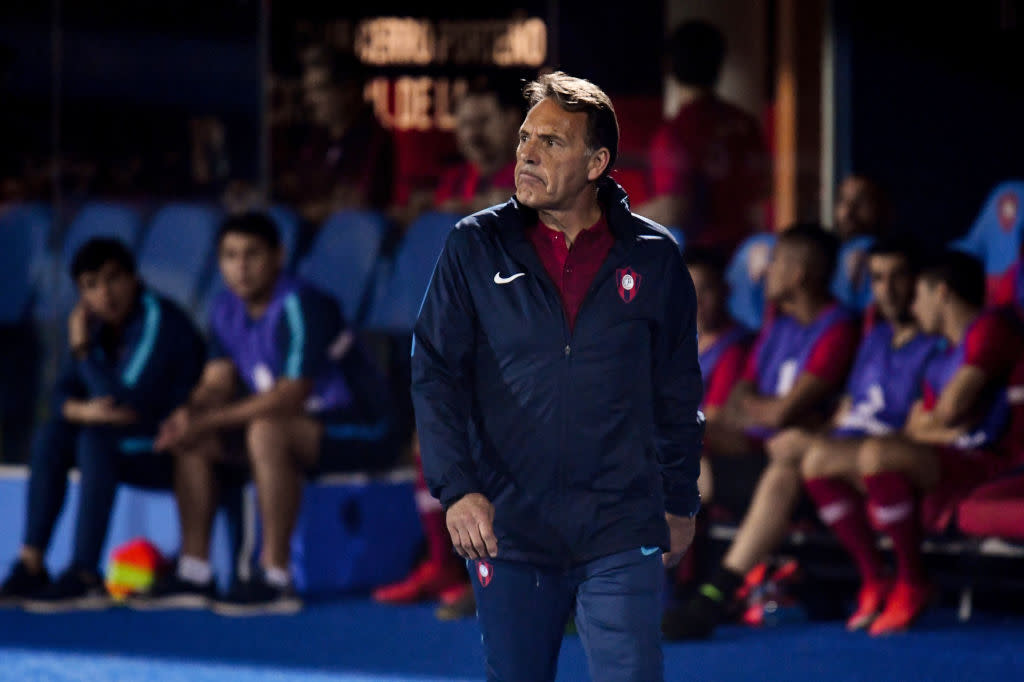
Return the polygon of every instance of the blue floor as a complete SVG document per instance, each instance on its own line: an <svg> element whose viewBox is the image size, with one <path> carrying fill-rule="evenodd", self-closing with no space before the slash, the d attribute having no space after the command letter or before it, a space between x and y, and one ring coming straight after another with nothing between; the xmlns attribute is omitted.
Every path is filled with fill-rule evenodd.
<svg viewBox="0 0 1024 682"><path fill-rule="evenodd" d="M474 622L437 623L428 607L387 608L355 600L309 606L300 616L227 619L203 612L136 613L122 608L105 612L42 616L0 609L0 680L207 682L265 681L298 682L391 680L417 682L484 679L478 632ZM958 624L950 611L931 612L912 633L879 640L843 632L840 624L803 624L758 631L737 627L724 628L712 642L666 646L667 680L836 680L911 680L1024 679L1024 620L979 616L967 625ZM581 644L572 636L564 643L558 680L588 680Z"/></svg>

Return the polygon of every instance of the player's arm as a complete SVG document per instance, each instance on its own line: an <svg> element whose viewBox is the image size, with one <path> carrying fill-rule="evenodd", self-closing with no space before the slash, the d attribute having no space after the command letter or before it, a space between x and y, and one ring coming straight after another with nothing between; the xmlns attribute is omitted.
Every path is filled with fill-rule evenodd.
<svg viewBox="0 0 1024 682"><path fill-rule="evenodd" d="M936 420L933 413L924 409L923 402L919 400L913 405L904 428L904 434L917 442L934 445L950 445L966 433L966 429L962 427L951 426L944 426Z"/></svg>
<svg viewBox="0 0 1024 682"><path fill-rule="evenodd" d="M758 395L749 395L743 400L742 409L745 426L778 429L794 425L805 414L830 397L836 389L836 383L821 378L805 370L799 375L790 391L783 397L769 397Z"/></svg>
<svg viewBox="0 0 1024 682"><path fill-rule="evenodd" d="M789 391L784 396L776 397L753 395L745 397L741 406L747 426L777 429L795 425L806 414L836 394L845 381L857 350L858 330L856 323L845 321L835 324L824 333L811 351L804 368Z"/></svg>
<svg viewBox="0 0 1024 682"><path fill-rule="evenodd" d="M328 349L340 328L340 316L335 305L325 299L307 293L293 293L284 301L284 312L274 333L281 374L270 389L246 397L238 401L212 408L196 419L195 428L200 431L212 431L245 425L257 418L296 416L304 414L306 402L312 392L314 381L329 361Z"/></svg>
<svg viewBox="0 0 1024 682"><path fill-rule="evenodd" d="M832 427L837 427L849 416L852 409L853 404L851 396L848 394L844 394L841 398L839 403L829 422Z"/></svg>

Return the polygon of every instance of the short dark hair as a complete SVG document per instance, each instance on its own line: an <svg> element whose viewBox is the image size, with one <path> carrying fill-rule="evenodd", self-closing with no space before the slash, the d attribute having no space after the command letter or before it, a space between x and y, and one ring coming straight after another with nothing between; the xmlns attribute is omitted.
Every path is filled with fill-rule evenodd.
<svg viewBox="0 0 1024 682"><path fill-rule="evenodd" d="M779 234L778 244L784 243L798 245L808 250L808 258L806 263L807 271L813 280L813 285L824 291L829 289L832 277L836 266L839 243L837 237L825 230L818 222L806 222L793 225Z"/></svg>
<svg viewBox="0 0 1024 682"><path fill-rule="evenodd" d="M257 211L252 211L227 217L222 223L217 236L218 249L228 234L242 234L257 237L263 240L270 249L275 250L281 247L281 240L279 230L271 218L264 213Z"/></svg>
<svg viewBox="0 0 1024 682"><path fill-rule="evenodd" d="M682 23L670 35L667 41L666 48L668 67L672 76L681 83L711 89L717 83L725 57L727 48L725 37L719 29L710 23L698 19Z"/></svg>
<svg viewBox="0 0 1024 682"><path fill-rule="evenodd" d="M75 253L71 261L69 270L73 280L77 281L80 276L86 273L96 272L109 263L115 263L126 273L134 276L137 271L136 261L132 253L124 243L116 238L104 237L96 237L85 242Z"/></svg>
<svg viewBox="0 0 1024 682"><path fill-rule="evenodd" d="M713 247L695 246L684 248L683 257L685 264L689 267L703 267L713 272L716 278L724 280L728 261L724 252Z"/></svg>
<svg viewBox="0 0 1024 682"><path fill-rule="evenodd" d="M614 165L618 154L619 126L613 105L607 94L596 85L585 79L574 77L559 71L541 76L531 82L524 88L524 94L531 108L543 100L549 98L553 99L563 110L574 113L583 112L587 114L587 145L592 150L608 148L610 155L604 174L607 175Z"/></svg>
<svg viewBox="0 0 1024 682"><path fill-rule="evenodd" d="M904 257L913 273L919 270L922 260L922 250L919 244L907 236L900 235L878 237L867 250L867 256L879 255Z"/></svg>
<svg viewBox="0 0 1024 682"><path fill-rule="evenodd" d="M981 261L972 255L953 249L947 249L933 258L921 268L919 275L920 279L936 284L940 283L945 285L963 302L976 307L981 307L985 304L986 292L986 275L984 266Z"/></svg>

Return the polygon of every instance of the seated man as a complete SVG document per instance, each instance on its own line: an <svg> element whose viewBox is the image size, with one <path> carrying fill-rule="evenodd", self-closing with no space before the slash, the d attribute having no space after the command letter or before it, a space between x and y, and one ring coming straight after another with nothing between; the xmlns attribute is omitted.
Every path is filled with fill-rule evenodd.
<svg viewBox="0 0 1024 682"><path fill-rule="evenodd" d="M902 427L912 403L918 396L925 367L936 351L938 339L921 333L910 312L914 288L912 245L895 241L881 241L870 250L868 265L876 310L881 320L875 323L861 344L843 396L826 432L819 436L812 430L797 428L785 430L767 443L773 460L759 482L750 508L714 579L691 604L690 623L694 636L709 634L724 615L726 603L709 597L719 592L729 599L732 590L753 567L780 544L789 526L790 515L800 496L800 463L817 464L826 456L837 466L856 467L856 450L868 436L889 433ZM861 601L871 599L866 593Z"/></svg>
<svg viewBox="0 0 1024 682"><path fill-rule="evenodd" d="M730 318L726 305L728 294L724 275L726 262L719 252L709 248L693 247L685 250L684 259L695 286L697 305L698 358L704 382L705 391L701 409L705 416L706 424L717 424L730 393L743 374L749 350L750 333ZM712 501L714 492L711 465L704 455L701 459L701 471L698 483L702 501L706 504Z"/></svg>
<svg viewBox="0 0 1024 682"><path fill-rule="evenodd" d="M227 615L262 612L291 612L301 607L290 582L290 542L299 509L305 473L386 469L398 454L391 437L390 403L384 382L346 327L337 304L324 293L282 273L284 256L277 229L266 215L252 213L228 218L217 235L220 271L228 288L213 303L210 324L210 357L196 390L163 424L155 447L173 452L182 471L176 493L182 521L182 550L176 571L136 603L143 608L207 604L214 591L209 557L209 540L218 483L212 464L231 455L231 444L243 440L256 487L262 524L261 569L251 581L240 583L237 591L215 607ZM234 399L239 382L247 395Z"/></svg>
<svg viewBox="0 0 1024 682"><path fill-rule="evenodd" d="M925 374L922 400L914 403L902 434L876 435L862 443L855 453L820 452L805 461L804 477L821 516L856 561L863 583L861 603L850 625L869 626L871 635L882 635L906 629L926 607L930 594L920 555L921 527L938 532L946 528L957 504L976 486L1001 472L1011 461L1005 454L1014 444L1001 437L1011 415L1004 395L1009 377L1021 358L1024 341L1018 322L1008 310L983 310L986 283L983 265L968 254L950 251L920 273L913 310L923 331L944 336L950 346L930 362ZM869 512L876 527L891 538L896 562L895 583L888 582L868 519ZM916 496L923 496L919 518Z"/></svg>
<svg viewBox="0 0 1024 682"><path fill-rule="evenodd" d="M455 112L455 137L463 162L447 170L441 175L434 197L434 206L438 210L469 214L508 200L515 190L514 169L519 126L525 113L521 87L510 79L480 79L471 82L468 90L457 104Z"/></svg>
<svg viewBox="0 0 1024 682"><path fill-rule="evenodd" d="M71 275L81 296L68 321L69 356L54 390L53 415L37 435L31 460L24 541L16 563L0 590L0 601L22 601L26 609L42 612L106 607L110 601L97 570L118 484L123 482L150 487L172 487L171 458L151 453L159 424L190 392L198 379L205 355L203 340L187 316L175 305L144 286L137 276L134 257L121 242L110 239L93 239L81 247L71 262ZM65 497L68 472L77 465L81 476L71 564L55 582L50 583L43 561Z"/></svg>
<svg viewBox="0 0 1024 682"><path fill-rule="evenodd" d="M795 426L816 427L826 418L821 407L831 404L845 378L856 348L859 328L853 315L830 300L829 287L836 255L835 240L818 225L798 225L781 233L766 274L766 296L779 311L765 327L749 357L744 375L733 391L717 422L708 424L705 439L718 502L736 511L746 505L755 486L762 487L776 474L776 454L769 440L770 465L766 471L761 455L751 456L751 451L760 452L762 442L781 429ZM735 571L721 570L712 585L701 589L707 599L696 614L693 603L666 613L663 630L668 638L706 637L720 618L726 601L742 581L744 568L737 566ZM768 514L778 513L770 503ZM799 479L794 473L794 486L799 487ZM762 513L756 505L749 513Z"/></svg>

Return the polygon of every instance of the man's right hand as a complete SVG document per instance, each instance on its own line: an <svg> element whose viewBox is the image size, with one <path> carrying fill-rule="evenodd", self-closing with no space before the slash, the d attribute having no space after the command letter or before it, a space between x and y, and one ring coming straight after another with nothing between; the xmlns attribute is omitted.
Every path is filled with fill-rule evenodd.
<svg viewBox="0 0 1024 682"><path fill-rule="evenodd" d="M486 497L478 493L470 493L461 498L449 507L446 514L446 523L456 552L465 559L495 558L498 552L497 540L493 531L494 507Z"/></svg>
<svg viewBox="0 0 1024 682"><path fill-rule="evenodd" d="M138 419L135 412L128 408L115 406L113 397L107 396L82 401L74 401L70 414L66 409L66 415L70 421L92 425L113 425L120 426L132 424Z"/></svg>
<svg viewBox="0 0 1024 682"><path fill-rule="evenodd" d="M180 445L188 431L191 419L190 411L187 407L183 406L174 410L163 422L160 426L157 437L154 443L154 448L156 452L168 451Z"/></svg>

